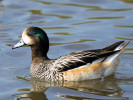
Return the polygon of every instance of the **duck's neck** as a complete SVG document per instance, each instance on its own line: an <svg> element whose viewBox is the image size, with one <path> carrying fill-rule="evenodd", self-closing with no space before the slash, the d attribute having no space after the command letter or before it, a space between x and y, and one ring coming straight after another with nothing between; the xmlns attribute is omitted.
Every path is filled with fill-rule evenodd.
<svg viewBox="0 0 133 100"><path fill-rule="evenodd" d="M35 59L39 59L37 60L42 59L48 59L47 54L47 53L49 49L49 44L45 45L44 45L41 43L39 43L39 44L31 46L32 54L32 61Z"/></svg>

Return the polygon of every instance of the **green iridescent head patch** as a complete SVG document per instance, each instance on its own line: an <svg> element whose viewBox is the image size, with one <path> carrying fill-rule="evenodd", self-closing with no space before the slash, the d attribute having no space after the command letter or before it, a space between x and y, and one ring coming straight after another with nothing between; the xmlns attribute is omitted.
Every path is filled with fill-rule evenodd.
<svg viewBox="0 0 133 100"><path fill-rule="evenodd" d="M29 35L32 36L37 36L45 43L47 40L48 39L46 34L42 29L38 28L33 28L29 31Z"/></svg>

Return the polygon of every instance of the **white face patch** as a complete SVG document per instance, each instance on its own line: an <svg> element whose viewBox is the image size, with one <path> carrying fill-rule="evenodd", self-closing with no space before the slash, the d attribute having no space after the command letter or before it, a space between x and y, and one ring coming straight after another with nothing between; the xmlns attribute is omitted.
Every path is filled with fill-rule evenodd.
<svg viewBox="0 0 133 100"><path fill-rule="evenodd" d="M24 30L22 36L22 38L25 44L30 45L32 45L34 42L32 38L27 35L27 30Z"/></svg>

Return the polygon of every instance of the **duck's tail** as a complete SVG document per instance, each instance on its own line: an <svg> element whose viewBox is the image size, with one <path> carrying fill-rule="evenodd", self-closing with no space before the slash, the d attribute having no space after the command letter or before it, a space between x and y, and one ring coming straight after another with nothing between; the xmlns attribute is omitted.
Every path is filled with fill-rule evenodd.
<svg viewBox="0 0 133 100"><path fill-rule="evenodd" d="M123 46L117 46L119 47L115 48L115 51L120 50L118 53L119 54L121 54L129 43L132 41L130 39L128 42L120 44Z"/></svg>
<svg viewBox="0 0 133 100"><path fill-rule="evenodd" d="M124 42L120 43L120 45L115 48L114 51L118 51L116 53L110 56L105 59L104 59L102 64L104 65L101 65L105 68L105 72L104 72L103 76L108 76L112 74L114 72L118 65L120 61L120 56L121 54L129 43L131 42L129 41L125 43Z"/></svg>
<svg viewBox="0 0 133 100"><path fill-rule="evenodd" d="M117 42L107 47L103 48L103 50L111 51L115 50L118 46L124 43L124 41L121 41Z"/></svg>
<svg viewBox="0 0 133 100"><path fill-rule="evenodd" d="M119 42L118 42L108 47L107 47L106 51L108 48L109 50L109 47L114 47L112 48L111 49L115 48L114 49L114 51L118 51L116 53L110 56L103 60L104 62L106 59L107 63L108 61L111 62L113 62L118 59L116 58L119 58L120 54L123 52L126 47L130 42L131 41L129 41L125 43L123 42L125 41L121 42L123 41ZM116 46L117 44L117 48Z"/></svg>
<svg viewBox="0 0 133 100"><path fill-rule="evenodd" d="M115 51L120 50L119 53L123 52L123 51L127 45L132 41L130 39L129 41L125 43L124 41L120 41L113 44L109 46L102 49L103 50L111 51Z"/></svg>

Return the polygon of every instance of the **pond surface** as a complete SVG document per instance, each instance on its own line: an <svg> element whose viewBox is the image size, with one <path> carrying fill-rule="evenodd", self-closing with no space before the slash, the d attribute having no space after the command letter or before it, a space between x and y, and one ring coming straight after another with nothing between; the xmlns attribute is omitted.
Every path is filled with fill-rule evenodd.
<svg viewBox="0 0 133 100"><path fill-rule="evenodd" d="M110 45L115 42L123 40L133 40L133 0L0 0L0 100L64 100L72 100L70 99L79 100L133 100L133 42L130 43L124 53L123 53L121 61L117 69L114 74L108 77L103 81L98 80L94 80L79 82L75 82L55 83L42 82L35 80L31 80L29 75L30 71L29 72L31 61L31 52L29 47L25 47L13 50L11 49L12 45L16 44L20 40L22 31L26 28L30 26L35 26L43 28L47 33L50 39L50 50L48 54L49 58L54 58L62 56L72 52L90 49L102 48L106 46Z"/></svg>

